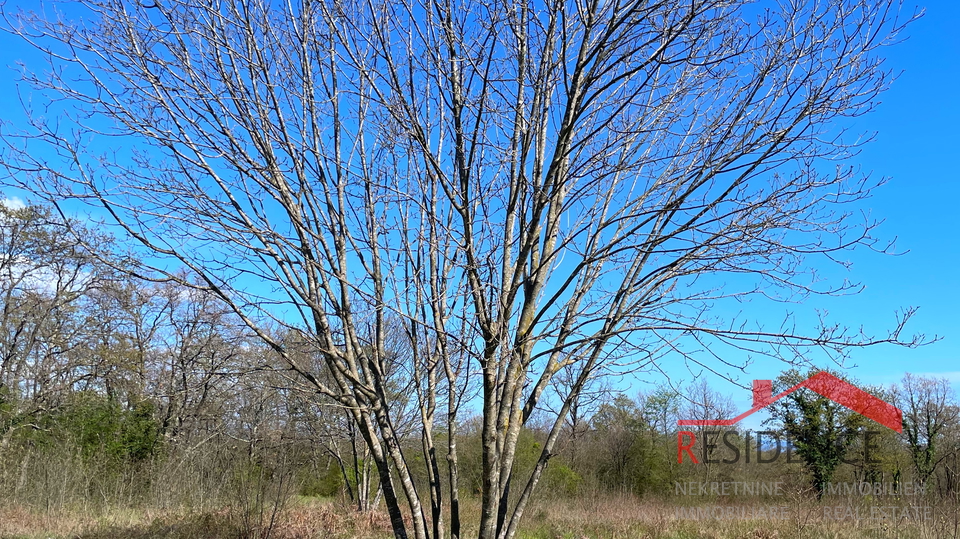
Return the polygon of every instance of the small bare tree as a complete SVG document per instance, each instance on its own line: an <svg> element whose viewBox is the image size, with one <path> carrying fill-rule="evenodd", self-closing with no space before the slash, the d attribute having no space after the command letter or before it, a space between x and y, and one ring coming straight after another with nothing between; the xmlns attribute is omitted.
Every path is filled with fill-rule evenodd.
<svg viewBox="0 0 960 539"><path fill-rule="evenodd" d="M954 392L948 380L944 378L924 377L907 373L898 385L894 387L894 396L896 404L903 414L903 437L907 443L914 466L917 480L921 484L925 484L934 473L940 463L950 452L943 451L940 445L948 428L955 423L960 415Z"/></svg>
<svg viewBox="0 0 960 539"><path fill-rule="evenodd" d="M731 398L721 394L711 388L705 378L701 378L683 389L682 396L685 401L682 410L682 417L699 420L707 420L732 417L736 414L734 405ZM728 428L714 426L712 427L698 427L697 437L700 442L703 451L701 465L697 468L702 474L702 481L709 481L714 468L712 464L720 460L720 456L725 449L723 437Z"/></svg>
<svg viewBox="0 0 960 539"><path fill-rule="evenodd" d="M841 357L849 347L883 342L917 344L899 336L908 311L889 334L873 338L829 322L809 331L719 319L709 309L718 302L758 294L789 300L855 290L855 285L823 286L811 262L859 245L877 247L871 222L859 221L843 204L864 199L873 184L841 163L853 150L834 122L868 111L889 80L877 51L894 40L904 25L892 0L832 0L778 3L763 11L739 0L490 2L437 0L398 2L223 0L219 2L86 0L84 22L69 22L62 14L5 13L8 29L47 54L53 65L43 76L24 71L25 83L54 101L21 132L4 131L1 161L10 182L35 191L69 212L83 202L144 250L137 273L216 293L306 383L347 410L371 452L396 537L407 537L406 516L416 537L442 539L439 464L430 459L430 516L411 473L391 373L398 372L388 340L399 319L410 342L404 376L417 386L423 440L417 451L432 452L432 422L446 423L452 537L460 537L455 448L457 408L470 369L478 373L482 429L481 539L513 537L570 412L590 378L652 364L687 339L795 361L811 348ZM574 372L530 477L513 474L519 433L563 370ZM272 329L278 327L308 343L325 372L299 361ZM200 277L199 283L181 278L181 267ZM735 276L730 284L708 277L719 273ZM434 415L445 399L446 415Z"/></svg>

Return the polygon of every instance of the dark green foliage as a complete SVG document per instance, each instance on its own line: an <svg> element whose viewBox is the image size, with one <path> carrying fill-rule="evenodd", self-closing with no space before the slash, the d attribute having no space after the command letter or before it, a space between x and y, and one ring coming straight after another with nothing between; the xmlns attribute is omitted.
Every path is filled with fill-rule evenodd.
<svg viewBox="0 0 960 539"><path fill-rule="evenodd" d="M11 390L5 387L0 387L0 436L6 435L11 429L16 428L21 420L16 413L16 398Z"/></svg>
<svg viewBox="0 0 960 539"><path fill-rule="evenodd" d="M650 421L663 415L651 413L626 396L620 395L599 408L592 421L592 443L594 447L591 462L584 464L591 467L602 489L629 492L640 495L666 491L675 477L675 471L672 463L675 439L667 433L658 431Z"/></svg>
<svg viewBox="0 0 960 539"><path fill-rule="evenodd" d="M98 395L80 394L74 403L67 406L59 416L54 418L68 439L73 438L85 454L92 455L99 452L110 459L119 462L134 462L148 459L156 452L160 444L159 426L152 416L153 408L150 402L140 402L130 409L123 408L117 403Z"/></svg>
<svg viewBox="0 0 960 539"><path fill-rule="evenodd" d="M97 459L116 464L133 463L147 460L157 454L161 447L162 440L159 425L154 416L153 404L148 401L141 401L129 408L94 392L78 392L69 396L63 404L54 410L37 414L35 428L21 430L16 434L19 441L42 447L54 444L74 446L84 459Z"/></svg>
<svg viewBox="0 0 960 539"><path fill-rule="evenodd" d="M341 493L344 488L343 474L335 465L331 465L324 469L320 469L318 473L312 470L308 471L304 470L301 473L299 494L302 496L319 497L332 497Z"/></svg>
<svg viewBox="0 0 960 539"><path fill-rule="evenodd" d="M791 441L797 454L805 463L813 478L813 486L819 499L839 466L865 423L862 416L808 389L800 389L781 399L769 408L772 416L771 421L778 425ZM795 369L781 375L775 382L774 393L778 393L808 378L817 371L802 375Z"/></svg>
<svg viewBox="0 0 960 539"><path fill-rule="evenodd" d="M551 462L546 469L542 479L544 490L558 496L565 497L571 497L577 495L581 488L583 483L583 478L569 466L561 462Z"/></svg>

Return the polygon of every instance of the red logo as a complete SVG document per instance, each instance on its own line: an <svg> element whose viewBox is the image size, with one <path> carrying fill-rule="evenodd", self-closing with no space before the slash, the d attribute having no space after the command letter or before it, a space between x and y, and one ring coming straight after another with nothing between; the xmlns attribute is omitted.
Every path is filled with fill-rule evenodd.
<svg viewBox="0 0 960 539"><path fill-rule="evenodd" d="M819 372L806 380L776 395L772 395L772 380L753 380L753 407L741 414L731 419L699 420L678 420L678 426L732 426L752 414L801 388L807 388L841 405L897 432L902 434L902 411L896 407L827 372ZM679 431L678 436L678 463L684 450L697 462L690 449L697 438L691 431ZM693 440L688 444L682 444L685 436Z"/></svg>

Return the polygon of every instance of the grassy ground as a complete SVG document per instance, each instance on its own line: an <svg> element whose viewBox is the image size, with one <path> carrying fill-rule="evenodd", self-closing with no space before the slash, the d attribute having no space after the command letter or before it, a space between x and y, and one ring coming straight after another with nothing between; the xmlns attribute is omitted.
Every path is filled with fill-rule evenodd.
<svg viewBox="0 0 960 539"><path fill-rule="evenodd" d="M273 525L269 525L269 514L262 523L249 521L229 510L203 513L108 509L95 514L76 512L61 512L53 514L11 505L0 507L0 538L5 539L60 539L142 539L153 538L186 539L198 538L221 539L253 538L302 539L321 537L325 539L387 537L391 535L389 521L385 512L376 511L360 514L329 501L312 500L295 503L280 514Z"/></svg>
<svg viewBox="0 0 960 539"><path fill-rule="evenodd" d="M768 539L938 538L957 538L959 526L957 510L942 506L930 507L926 514L918 518L871 508L924 503L915 500L883 501L857 500L852 506L850 500L794 503L778 519L756 518L755 512L770 500L741 500L732 504L714 505L708 500L701 507L711 508L700 518L690 518L690 509L698 506L682 506L673 501L642 500L628 496L602 496L538 503L530 508L520 535L521 539L647 538L652 539ZM221 539L312 539L370 539L391 537L387 515L381 511L359 514L331 500L301 499L291 503L271 527L267 518L261 523L254 519L245 519L230 510L204 513L174 512L155 512L147 510L103 510L99 514L59 512L55 514L9 504L0 507L0 538L142 539L155 538L184 539L200 538ZM850 514L833 510L842 503L870 518L850 518ZM468 522L476 522L476 501L467 504L465 516ZM468 526L463 535L471 538L477 531Z"/></svg>

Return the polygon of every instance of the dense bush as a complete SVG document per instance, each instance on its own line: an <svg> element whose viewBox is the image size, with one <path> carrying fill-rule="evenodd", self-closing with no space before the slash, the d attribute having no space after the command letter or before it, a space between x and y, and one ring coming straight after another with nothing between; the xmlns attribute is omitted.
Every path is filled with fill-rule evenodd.
<svg viewBox="0 0 960 539"><path fill-rule="evenodd" d="M82 455L87 458L102 457L116 463L133 463L148 460L158 453L162 445L160 427L154 416L154 405L149 401L143 400L127 407L93 392L81 392L72 395L61 408L49 414L39 422L46 427L36 433L40 443L74 444Z"/></svg>

